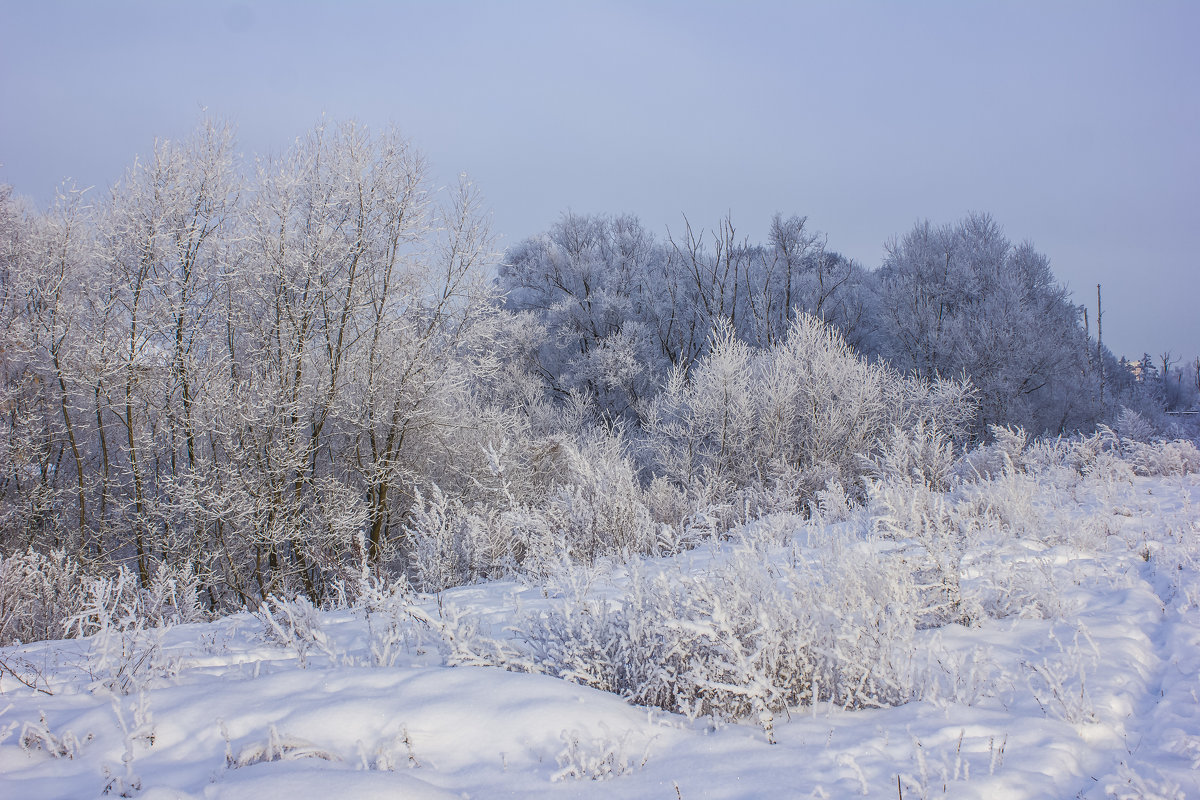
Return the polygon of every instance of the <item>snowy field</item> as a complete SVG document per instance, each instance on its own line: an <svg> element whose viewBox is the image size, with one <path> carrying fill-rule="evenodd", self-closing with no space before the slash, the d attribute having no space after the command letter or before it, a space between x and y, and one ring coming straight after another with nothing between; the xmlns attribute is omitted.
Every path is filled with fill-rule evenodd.
<svg viewBox="0 0 1200 800"><path fill-rule="evenodd" d="M579 567L422 595L363 581L340 608L316 610L297 600L208 622L153 625L122 610L130 587L118 580L94 586L95 614L79 623L91 636L0 649L0 797L7 798L363 798L614 797L645 798L1200 798L1200 515L1197 474L1138 477L1126 462L1109 461L1080 472L1053 465L1014 469L937 494L915 485L878 486L865 508L847 507L830 492L811 516L769 514L677 555Z"/></svg>

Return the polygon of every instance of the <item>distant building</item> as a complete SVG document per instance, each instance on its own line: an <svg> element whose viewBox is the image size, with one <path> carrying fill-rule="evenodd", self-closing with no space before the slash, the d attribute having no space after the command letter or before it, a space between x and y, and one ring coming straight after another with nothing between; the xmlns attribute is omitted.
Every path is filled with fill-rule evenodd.
<svg viewBox="0 0 1200 800"><path fill-rule="evenodd" d="M1122 357L1121 362L1122 366L1127 369L1137 383L1142 383L1145 379L1144 359L1142 360L1129 361Z"/></svg>

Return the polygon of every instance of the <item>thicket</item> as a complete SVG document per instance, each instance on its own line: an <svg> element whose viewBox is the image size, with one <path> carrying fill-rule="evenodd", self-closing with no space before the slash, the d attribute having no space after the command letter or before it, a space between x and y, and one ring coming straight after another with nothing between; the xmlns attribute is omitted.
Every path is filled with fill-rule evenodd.
<svg viewBox="0 0 1200 800"><path fill-rule="evenodd" d="M1106 428L1088 437L1030 441L1022 429L996 430L995 441L947 461L936 433L896 437L879 457L863 504L850 503L837 483L816 495L807 514L770 513L729 531L727 541L704 552L698 563L686 558L631 561L619 569L567 564L551 585L551 606L519 614L503 635L467 625L455 615L431 627L454 640L445 652L449 663L493 664L547 674L621 695L632 702L697 717L757 722L771 741L776 720L791 709L823 703L847 709L887 706L922 698L950 696L969 705L989 690L977 664L954 662L927 633L951 624L972 625L1008 617L1067 620L1076 612L1052 566L1057 555L1034 555L1059 544L1080 552L1113 549L1116 555L1138 551L1167 582L1198 566L1190 506L1166 520L1157 534L1123 532L1112 521L1114 500L1134 497L1133 475L1179 476L1200 471L1200 451L1190 442L1131 442ZM1089 718L1086 677L1083 671L1048 663L1034 666L1031 687L1053 698L1056 712L1073 723ZM1078 498L1093 511L1062 507L1063 492ZM1012 558L1013 545L1026 555Z"/></svg>
<svg viewBox="0 0 1200 800"><path fill-rule="evenodd" d="M363 549L356 575L340 581L331 601L363 623L336 635L307 598L270 596L253 609L263 641L301 668L390 667L415 653L439 652L448 665L489 665L551 675L623 696L631 702L715 721L753 721L772 742L777 721L801 708L822 705L851 709L896 705L918 699L947 699L971 705L996 690L996 683L1028 686L1046 711L1075 724L1093 718L1080 639L1063 647L1060 659L1020 664L1029 674L999 676L980 656L940 649L938 629L1015 617L1070 622L1079 611L1071 597L1079 575L1061 562L1106 551L1118 566L1104 580L1123 581L1122 557L1153 573L1164 599L1190 609L1200 601L1187 587L1200 565L1194 536L1196 524L1190 505L1163 511L1155 531L1122 524L1129 505L1147 496L1133 475L1179 476L1200 471L1200 451L1191 442L1137 442L1106 428L1088 437L1033 440L1016 428L996 430L993 442L952 458L936 431L894 436L875 460L863 503L852 502L838 483L816 493L806 513L774 511L724 531L710 531L697 551L673 558L559 559L534 579L544 599L509 609L502 627L408 583L376 576ZM159 569L145 589L125 568L107 577L82 577L68 558L18 554L0 561L0 599L6 636L62 635L50 627L89 638L85 668L94 688L131 698L174 678L179 665L160 646L168 627L205 618L192 571ZM34 689L55 690L15 648L0 660L0 669ZM1064 509L1064 494L1077 502Z"/></svg>
<svg viewBox="0 0 1200 800"><path fill-rule="evenodd" d="M871 493L880 473L908 476L931 490L948 487L966 446L990 440L989 425L1021 425L1036 433L1070 434L1105 422L1135 464L1168 456L1132 444L1165 433L1158 396L1095 345L1042 256L1027 245L1013 246L985 215L938 229L925 224L889 246L885 264L873 273L833 252L803 218L775 218L765 246L739 240L731 221L659 242L633 218L566 216L545 233L497 254L478 192L465 178L452 190L435 190L423 157L392 131L377 136L355 125L318 126L281 156L242 162L228 127L209 122L185 142L161 142L104 196L68 189L43 213L0 191L0 581L0 632L6 640L48 637L83 607L73 587L81 578L130 574L144 593L174 575L208 611L257 606L272 597L335 598L362 567L430 591L513 573L536 577L614 556L671 553L773 512L804 512L823 502L910 502Z"/></svg>

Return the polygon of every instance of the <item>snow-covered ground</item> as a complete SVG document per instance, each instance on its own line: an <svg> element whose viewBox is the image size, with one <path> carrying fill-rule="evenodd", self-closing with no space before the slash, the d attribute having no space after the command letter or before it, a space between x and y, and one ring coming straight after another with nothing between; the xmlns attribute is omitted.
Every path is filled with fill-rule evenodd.
<svg viewBox="0 0 1200 800"><path fill-rule="evenodd" d="M866 511L811 521L781 515L679 556L565 572L546 582L504 581L446 591L439 596L377 597L338 609L312 612L302 603L276 604L270 617L248 613L160 630L114 628L98 636L0 649L0 798L86 798L106 794L156 798L429 798L548 797L753 798L765 797L1200 798L1200 507L1191 504L1200 484L1196 475L1133 479L1124 474L1063 483L1028 475L953 499L980 519L959 564L965 624L919 626L904 661L911 701L892 707L845 709L825 700L776 712L769 733L757 719L723 720L634 706L614 694L543 674L485 665L478 642L492 642L515 665L537 662L522 645L529 621L590 597L620 608L636 573L678 581L756 552L769 561L834 568L839 558L912 558L919 548L868 523Z"/></svg>

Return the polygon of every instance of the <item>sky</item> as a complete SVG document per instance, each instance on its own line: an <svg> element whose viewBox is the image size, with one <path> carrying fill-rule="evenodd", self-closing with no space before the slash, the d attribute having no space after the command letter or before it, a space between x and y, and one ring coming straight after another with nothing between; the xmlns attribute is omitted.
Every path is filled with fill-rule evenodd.
<svg viewBox="0 0 1200 800"><path fill-rule="evenodd" d="M233 122L244 155L280 153L321 119L358 121L377 131L394 125L431 160L437 181L448 186L465 170L484 193L503 247L546 229L564 213L634 213L660 238L684 225L710 229L729 214L740 234L762 242L774 212L805 215L831 248L874 268L883 260L885 242L925 219L948 224L973 211L990 213L1014 242L1030 241L1050 258L1056 277L1095 312L1095 284L1103 284L1105 344L1120 356L1170 352L1177 361L1200 355L1200 46L1200 2L704 2L243 2L235 0L73 2L0 0L0 180L44 206L65 178L81 186L108 187L159 137L185 138L207 114Z"/></svg>

